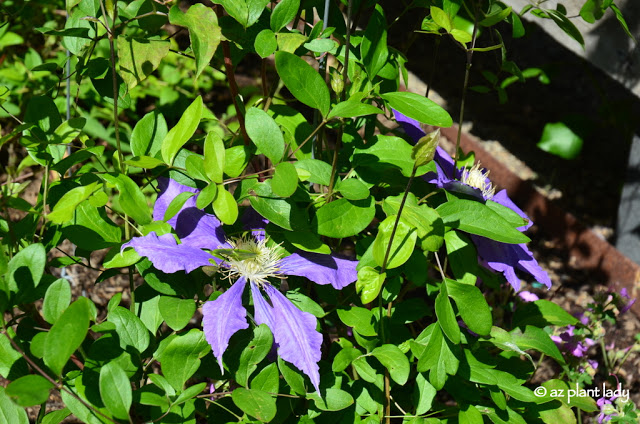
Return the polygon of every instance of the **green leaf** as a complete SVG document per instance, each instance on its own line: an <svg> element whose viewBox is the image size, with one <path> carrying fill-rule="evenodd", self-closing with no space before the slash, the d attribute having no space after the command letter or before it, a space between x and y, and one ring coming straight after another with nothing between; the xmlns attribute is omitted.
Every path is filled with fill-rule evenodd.
<svg viewBox="0 0 640 424"><path fill-rule="evenodd" d="M193 398L203 391L209 384L208 382L202 382L197 384L196 384L185 389L178 397L175 401L175 404L179 404L184 402L189 399Z"/></svg>
<svg viewBox="0 0 640 424"><path fill-rule="evenodd" d="M369 310L365 308L353 306L342 308L337 310L340 320L346 325L355 329L360 334L364 336L375 336L377 333L372 324L373 317L373 313Z"/></svg>
<svg viewBox="0 0 640 424"><path fill-rule="evenodd" d="M265 7L269 2L269 0L214 0L213 3L220 4L224 7L228 14L241 24L246 29L258 21Z"/></svg>
<svg viewBox="0 0 640 424"><path fill-rule="evenodd" d="M148 330L154 335L164 320L159 309L159 300L161 296L157 295L141 302L139 300L135 305L135 313L140 319ZM117 306L119 303L112 305L107 309L110 311Z"/></svg>
<svg viewBox="0 0 640 424"><path fill-rule="evenodd" d="M196 207L199 209L203 209L213 202L217 194L217 184L212 182L199 193L196 202Z"/></svg>
<svg viewBox="0 0 640 424"><path fill-rule="evenodd" d="M467 405L465 409L460 409L458 413L458 420L459 424L483 424L484 422L483 418L482 413L477 410L474 406Z"/></svg>
<svg viewBox="0 0 640 424"><path fill-rule="evenodd" d="M236 222L238 215L238 206L236 201L232 194L225 190L223 185L220 184L217 189L216 197L213 201L213 208L216 215L224 224L231 225Z"/></svg>
<svg viewBox="0 0 640 424"><path fill-rule="evenodd" d="M372 141L368 141L366 148L355 148L352 158L354 166L365 166L373 168L378 172L382 166L398 169L405 177L409 177L412 173L415 162L411 157L413 148L410 144L400 137L377 135ZM418 168L416 175L422 175L430 170L428 166L422 166Z"/></svg>
<svg viewBox="0 0 640 424"><path fill-rule="evenodd" d="M118 247L114 249L116 250L111 249L115 254L111 257L107 256L103 264L104 268L108 269L115 268L122 268L130 266L137 263L142 257L133 249L128 249L121 252Z"/></svg>
<svg viewBox="0 0 640 424"><path fill-rule="evenodd" d="M19 378L10 383L6 388L5 394L11 398L20 406L27 407L38 405L46 402L49 397L49 390L55 386L53 384L43 377L39 375L31 374Z"/></svg>
<svg viewBox="0 0 640 424"><path fill-rule="evenodd" d="M242 146L234 146L225 150L224 173L228 175L229 177L234 178L238 177L245 169L251 157L253 146Z"/></svg>
<svg viewBox="0 0 640 424"><path fill-rule="evenodd" d="M18 406L13 402L10 399L5 393L5 388L0 386L0 419L3 423L12 424L29 424L29 419L26 410Z"/></svg>
<svg viewBox="0 0 640 424"><path fill-rule="evenodd" d="M8 265L8 274L7 279L8 287L11 292L17 292L18 296L22 296L24 291L31 291L38 286L43 276L46 263L46 252L44 246L39 243L35 243L28 246L16 254L10 261Z"/></svg>
<svg viewBox="0 0 640 424"><path fill-rule="evenodd" d="M293 392L297 394L302 395L306 394L306 391L303 376L287 362L283 360L278 356L277 363L278 363L278 367L282 376Z"/></svg>
<svg viewBox="0 0 640 424"><path fill-rule="evenodd" d="M418 401L416 403L416 415L423 415L431 409L433 400L437 392L436 390L428 381L423 375L422 373L418 373L415 380L416 384L416 388Z"/></svg>
<svg viewBox="0 0 640 424"><path fill-rule="evenodd" d="M555 22L557 26L561 29L568 35L575 40L584 48L584 40L581 34L579 29L563 14L556 10L546 9L545 11L548 17L549 17Z"/></svg>
<svg viewBox="0 0 640 424"><path fill-rule="evenodd" d="M177 390L182 390L184 383L197 371L200 366L201 362L200 358L204 357L210 350L210 346L206 341L203 331L196 329L192 329L187 333L173 338L159 355L158 359L161 363L162 372L173 388Z"/></svg>
<svg viewBox="0 0 640 424"><path fill-rule="evenodd" d="M150 341L149 332L143 322L129 310L119 306L111 310L107 316L107 320L115 325L119 339L121 348L126 349L128 345L134 347L140 353L144 352L149 345Z"/></svg>
<svg viewBox="0 0 640 424"><path fill-rule="evenodd" d="M425 204L418 206L417 201L412 193L408 197L402 212L402 219L417 229L422 250L427 251L437 251L443 243L444 227L442 220L436 211ZM397 214L401 200L401 195L394 197L387 197L383 202L383 208L387 215Z"/></svg>
<svg viewBox="0 0 640 424"><path fill-rule="evenodd" d="M15 350L7 337L4 335L0 339L0 374L3 378L12 379L16 376L27 374L29 372L27 364L20 353ZM13 338L15 335L12 330L9 329L7 334Z"/></svg>
<svg viewBox="0 0 640 424"><path fill-rule="evenodd" d="M260 390L256 390L241 388L237 388L232 393L233 402L244 412L262 422L270 422L275 416L277 411L275 399L267 393Z"/></svg>
<svg viewBox="0 0 640 424"><path fill-rule="evenodd" d="M520 329L516 329L511 332L511 336L514 343L520 348L525 350L530 349L534 349L547 355L555 359L558 363L562 364L566 363L561 353L555 343L543 329L528 325L525 328L524 334Z"/></svg>
<svg viewBox="0 0 640 424"><path fill-rule="evenodd" d="M378 233L373 245L373 255L377 264L382 267L389 245L392 244L385 269L391 269L396 268L404 264L410 257L414 249L417 237L417 231L400 218L394 236L393 241L391 241L391 235L395 226L397 215L390 215L378 226Z"/></svg>
<svg viewBox="0 0 640 424"><path fill-rule="evenodd" d="M180 331L187 325L195 313L196 307L195 301L192 299L182 299L174 297L165 296L161 296L158 303L159 310L162 317L170 328L175 331Z"/></svg>
<svg viewBox="0 0 640 424"><path fill-rule="evenodd" d="M168 130L166 121L163 115L157 110L153 110L145 115L142 119L137 122L132 132L130 141L132 153L136 156L147 156L154 157L161 147L162 142L166 135Z"/></svg>
<svg viewBox="0 0 640 424"><path fill-rule="evenodd" d="M293 163L298 171L299 177L301 181L310 181L310 182L327 186L330 184L330 181L332 169L331 165L321 160L313 159L307 158L309 159L303 159ZM303 179L301 170L306 172L305 177Z"/></svg>
<svg viewBox="0 0 640 424"><path fill-rule="evenodd" d="M307 394L307 399L313 399L317 408L323 411L339 411L347 408L354 403L353 397L346 391L335 388L328 388L324 393L324 397L320 397L317 393L311 393Z"/></svg>
<svg viewBox="0 0 640 424"><path fill-rule="evenodd" d="M125 161L125 164L136 167L148 169L152 169L158 166L165 165L163 160L148 156L136 156L131 159Z"/></svg>
<svg viewBox="0 0 640 424"><path fill-rule="evenodd" d="M447 253L454 276L457 280L465 284L474 285L477 279L476 275L477 271L477 252L474 245L468 237L462 233L455 231L448 231L444 236Z"/></svg>
<svg viewBox="0 0 640 424"><path fill-rule="evenodd" d="M264 323L253 329L254 336L247 346L243 349L239 359L239 364L235 374L236 380L242 386L246 387L252 373L257 369L257 365L267 356L273 344L273 336L270 329Z"/></svg>
<svg viewBox="0 0 640 424"><path fill-rule="evenodd" d="M362 62L366 70L370 80L373 80L384 66L389 56L389 51L387 45L387 28L386 19L382 7L377 3L375 9L366 27L360 47Z"/></svg>
<svg viewBox="0 0 640 424"><path fill-rule="evenodd" d="M455 301L459 313L461 317L470 330L482 336L489 335L492 327L492 319L491 310L487 302L479 288L473 285L465 284L452 280L446 278L447 293Z"/></svg>
<svg viewBox="0 0 640 424"><path fill-rule="evenodd" d="M71 300L71 288L68 281L64 278L60 278L52 283L48 288L45 295L42 307L42 314L44 319L50 324L54 324L64 311L69 305Z"/></svg>
<svg viewBox="0 0 640 424"><path fill-rule="evenodd" d="M189 7L187 11L183 13L178 6L173 6L169 12L169 20L171 24L186 27L189 31L191 42L191 46L195 57L196 67L196 80L209 64L221 40L221 29L218 22L216 13L210 8L202 4L195 4Z"/></svg>
<svg viewBox="0 0 640 424"><path fill-rule="evenodd" d="M437 296L435 302L435 312L438 319L438 323L444 333L450 341L456 344L460 343L460 329L456 319L454 311L449 299L446 285L443 283L441 286L440 292Z"/></svg>
<svg viewBox="0 0 640 424"><path fill-rule="evenodd" d="M54 374L60 375L67 361L84 340L89 328L90 310L90 301L85 298L79 298L66 309L51 328L46 340L44 350L44 361Z"/></svg>
<svg viewBox="0 0 640 424"><path fill-rule="evenodd" d="M71 412L67 407L62 409L53 411L45 415L42 420L41 424L58 424L61 422L71 414Z"/></svg>
<svg viewBox="0 0 640 424"><path fill-rule="evenodd" d="M381 290L386 278L386 273L381 273L370 266L364 266L357 271L356 292L360 294L360 297L363 304L366 304L371 302L377 298Z"/></svg>
<svg viewBox="0 0 640 424"><path fill-rule="evenodd" d="M513 317L513 325L519 327L523 327L527 325L531 325L542 328L548 325L563 326L570 325L574 325L579 321L560 306L552 302L542 299L532 302L526 303L517 308Z"/></svg>
<svg viewBox="0 0 640 424"><path fill-rule="evenodd" d="M276 68L278 73L285 85L294 96L298 100L306 105L319 110L324 117L329 112L330 102L330 97L329 90L324 80L317 71L301 58L291 53L282 51L278 51L275 55Z"/></svg>
<svg viewBox="0 0 640 424"><path fill-rule="evenodd" d="M448 32L452 31L453 24L451 19L447 13L443 10L435 6L430 6L430 13L431 17L436 24L440 27L444 29Z"/></svg>
<svg viewBox="0 0 640 424"><path fill-rule="evenodd" d="M305 251L326 254L330 254L331 250L329 246L322 241L317 235L309 231L288 231L283 234L286 240L297 248Z"/></svg>
<svg viewBox="0 0 640 424"><path fill-rule="evenodd" d="M334 118L350 118L375 114L383 114L382 110L370 104L360 102L352 99L339 103L331 109L331 111L327 117L328 121Z"/></svg>
<svg viewBox="0 0 640 424"><path fill-rule="evenodd" d="M621 11L617 5L611 2L610 6L611 10L615 13L616 18L627 35L630 38L635 42L636 42L635 36L633 34L630 30L627 24Z"/></svg>
<svg viewBox="0 0 640 424"><path fill-rule="evenodd" d="M274 163L280 162L284 154L284 148L285 148L283 135L281 129L271 116L261 109L253 107L247 111L245 118L245 124L247 133L258 149Z"/></svg>
<svg viewBox="0 0 640 424"><path fill-rule="evenodd" d="M124 174L102 174L102 177L108 182L115 185L120 193L119 198L119 202L122 210L137 222L142 225L148 224L152 221L151 212L144 195L139 187L131 178Z"/></svg>
<svg viewBox="0 0 640 424"><path fill-rule="evenodd" d="M540 140L536 145L541 149L547 152L568 160L576 158L581 152L583 144L583 139L575 133L565 124L560 121L555 123L547 123L544 128Z"/></svg>
<svg viewBox="0 0 640 424"><path fill-rule="evenodd" d="M54 137L51 143L62 144L67 144L73 142L74 139L79 136L86 123L86 118L74 118L63 122L58 126L54 132Z"/></svg>
<svg viewBox="0 0 640 424"><path fill-rule="evenodd" d="M264 59L268 57L275 52L278 46L276 37L273 31L269 29L263 29L256 37L254 43L254 48L259 56ZM281 2L279 5L283 3Z"/></svg>
<svg viewBox="0 0 640 424"><path fill-rule="evenodd" d="M390 344L385 344L373 350L371 354L375 357L387 368L392 379L399 385L404 385L408 380L410 369L409 361L407 357L397 346Z"/></svg>
<svg viewBox="0 0 640 424"><path fill-rule="evenodd" d="M500 242L516 244L525 243L531 241L528 237L512 226L499 215L484 204L476 201L463 199L453 199L439 206L436 210L442 218L445 225L459 230L489 238Z"/></svg>
<svg viewBox="0 0 640 424"><path fill-rule="evenodd" d="M350 347L346 347L339 352L335 357L332 364L332 371L338 373L343 371L358 357L362 356L362 352L356 348Z"/></svg>
<svg viewBox="0 0 640 424"><path fill-rule="evenodd" d="M204 144L204 166L206 174L214 183L223 183L223 173L225 165L226 152L223 141L217 133L212 131L207 134Z"/></svg>
<svg viewBox="0 0 640 424"><path fill-rule="evenodd" d="M422 123L435 126L444 127L450 127L452 124L452 119L448 112L434 102L418 94L407 92L391 92L382 94L380 96L387 101L392 108L397 110L401 113Z"/></svg>
<svg viewBox="0 0 640 424"><path fill-rule="evenodd" d="M374 218L375 212L375 202L372 196L367 199L356 201L352 201L343 198L324 205L316 211L316 215L313 221L313 226L317 228L318 234L330 237L339 238L349 237L358 234L368 226Z"/></svg>
<svg viewBox="0 0 640 424"><path fill-rule="evenodd" d="M444 337L440 326L436 323L431 325L432 331L426 347L423 351L419 358L417 369L420 372L430 371L430 382L438 391L442 388L446 380L446 375L453 375L457 372L460 361L453 352L454 346L448 339Z"/></svg>
<svg viewBox="0 0 640 424"><path fill-rule="evenodd" d="M251 381L250 388L253 389L261 390L268 393L277 394L279 390L279 378L280 380L278 369L276 363L271 363L262 369Z"/></svg>
<svg viewBox="0 0 640 424"><path fill-rule="evenodd" d="M183 207L185 202L189 199L195 195L195 193L189 192L182 192L175 197L168 206L166 210L165 214L162 221L168 221L176 215Z"/></svg>
<svg viewBox="0 0 640 424"><path fill-rule="evenodd" d="M510 208L502 205L496 202L491 200L486 200L485 205L487 206L499 215L512 226L518 228L526 225L529 222L524 219L516 212Z"/></svg>
<svg viewBox="0 0 640 424"><path fill-rule="evenodd" d="M286 162L282 162L277 165L272 179L271 186L274 193L275 194L281 197L289 197L296 191L298 184L298 175L295 167L292 163Z"/></svg>
<svg viewBox="0 0 640 424"><path fill-rule="evenodd" d="M349 200L363 200L369 197L370 193L369 189L366 184L359 180L355 178L351 178L340 181L338 185L337 190L343 196Z"/></svg>
<svg viewBox="0 0 640 424"><path fill-rule="evenodd" d="M271 186L271 180L266 181L255 185L253 189L256 195L250 198L251 206L261 215L272 223L288 230L304 230L308 225L307 219L305 211L301 209L293 202L289 199L284 199L276 197L272 191Z"/></svg>
<svg viewBox="0 0 640 424"><path fill-rule="evenodd" d="M179 150L182 148L195 132L200 122L203 110L203 104L202 97L198 96L186 110L182 115L178 123L167 134L163 140L161 148L162 157L167 163L172 164Z"/></svg>
<svg viewBox="0 0 640 424"><path fill-rule="evenodd" d="M116 418L125 420L129 418L129 410L132 404L132 391L130 382L124 370L114 360L106 364L100 369L99 384L100 395L102 400L107 408Z"/></svg>
<svg viewBox="0 0 640 424"><path fill-rule="evenodd" d="M80 203L89 198L100 186L99 182L95 182L85 186L76 187L65 193L56 204L53 209L52 212L47 215L47 219L56 224L61 224L71 220L73 217L74 212Z"/></svg>
<svg viewBox="0 0 640 424"><path fill-rule="evenodd" d="M510 15L512 11L512 7L507 7L503 9L497 9L497 11L493 12L488 15L482 20L479 23L481 26L488 27L495 25L500 22L506 19Z"/></svg>
<svg viewBox="0 0 640 424"><path fill-rule="evenodd" d="M164 57L168 54L170 46L170 41L127 38L120 35L117 39L117 49L119 62L119 73L129 90L133 89L135 86L147 78L157 68Z"/></svg>
<svg viewBox="0 0 640 424"><path fill-rule="evenodd" d="M270 27L273 32L277 32L279 31L295 18L297 13L300 6L300 0L281 0L276 6L273 10L270 20Z"/></svg>

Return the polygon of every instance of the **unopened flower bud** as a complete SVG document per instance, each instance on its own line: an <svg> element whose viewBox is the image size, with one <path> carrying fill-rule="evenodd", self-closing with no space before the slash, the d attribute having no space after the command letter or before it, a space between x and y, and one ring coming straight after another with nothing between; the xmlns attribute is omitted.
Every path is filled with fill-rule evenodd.
<svg viewBox="0 0 640 424"><path fill-rule="evenodd" d="M436 128L436 130L422 137L413 148L412 157L414 159L416 167L424 165L433 160L437 145L438 147L440 136L440 130Z"/></svg>
<svg viewBox="0 0 640 424"><path fill-rule="evenodd" d="M332 90L337 94L341 94L344 89L344 82L342 76L339 72L335 71L332 74L331 80L331 84Z"/></svg>

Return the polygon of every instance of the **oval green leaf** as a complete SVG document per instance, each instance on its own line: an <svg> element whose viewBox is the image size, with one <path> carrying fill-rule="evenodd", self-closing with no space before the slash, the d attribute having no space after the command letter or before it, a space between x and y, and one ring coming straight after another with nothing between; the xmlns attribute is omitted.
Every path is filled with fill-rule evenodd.
<svg viewBox="0 0 640 424"><path fill-rule="evenodd" d="M329 90L322 76L310 65L301 58L291 53L280 51L275 54L276 69L278 73L285 85L294 96L301 102L311 107L319 110L323 116L327 116L330 106L330 97Z"/></svg>
<svg viewBox="0 0 640 424"><path fill-rule="evenodd" d="M425 124L442 127L450 127L453 122L451 117L447 111L437 104L423 96L414 93L406 92L393 92L381 94L382 98L387 101L392 108L407 116Z"/></svg>

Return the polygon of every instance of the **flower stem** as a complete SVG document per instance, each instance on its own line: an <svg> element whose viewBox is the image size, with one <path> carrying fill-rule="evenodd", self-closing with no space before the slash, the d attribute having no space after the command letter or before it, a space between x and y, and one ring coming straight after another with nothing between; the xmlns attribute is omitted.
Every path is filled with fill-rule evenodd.
<svg viewBox="0 0 640 424"><path fill-rule="evenodd" d="M392 231L390 237L389 243L386 250L385 255L381 269L380 274L385 273L386 269L393 242L401 216L410 188L415 177L418 168L414 165L412 172L404 192L403 197L398 210Z"/></svg>
<svg viewBox="0 0 640 424"><path fill-rule="evenodd" d="M466 58L465 73L463 85L463 89L460 108L458 129L456 143L456 148L454 158L455 170L458 166L460 144L466 97L470 72L472 65L472 59L477 37L478 23L477 13L474 13L474 24L472 33L471 48L465 48L466 52Z"/></svg>
<svg viewBox="0 0 640 424"><path fill-rule="evenodd" d="M225 70L231 93L232 99L237 116L241 132L245 145L249 145L250 143L248 135L246 131L244 114L243 114L238 102L239 92L233 69L233 65L230 51L229 42L226 40L221 40L220 44L221 44L223 50ZM221 7L217 5L215 8L219 19L222 15L222 11Z"/></svg>

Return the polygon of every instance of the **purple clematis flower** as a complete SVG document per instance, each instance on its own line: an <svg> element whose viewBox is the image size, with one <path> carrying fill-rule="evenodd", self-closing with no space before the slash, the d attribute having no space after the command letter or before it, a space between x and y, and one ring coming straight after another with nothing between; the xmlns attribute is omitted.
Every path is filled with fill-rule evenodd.
<svg viewBox="0 0 640 424"><path fill-rule="evenodd" d="M434 184L439 188L471 195L483 201L492 200L512 210L525 220L526 224L518 228L521 232L526 230L534 224L527 215L510 200L505 189L497 193L488 177L488 171L484 171L478 164L469 169L457 169L453 160L445 150L438 146L434 156L434 160L437 170L436 174L428 173L424 177L427 182ZM521 282L516 273L516 269L529 273L539 282L550 288L551 281L548 275L539 265L525 244L511 244L499 242L482 236L469 234L475 245L483 266L496 272L501 272L516 291L520 289ZM396 121L400 123L407 134L416 142L422 137L426 135L422 129L419 122L394 110Z"/></svg>
<svg viewBox="0 0 640 424"><path fill-rule="evenodd" d="M279 246L272 246L264 231L267 221L251 210L245 217L245 224L252 229L252 235L236 238L227 238L218 219L195 207L195 196L187 200L177 215L168 221L182 242L177 244L173 234L157 235L153 232L143 237L135 237L121 248L133 247L139 255L147 257L157 269L167 273L182 271L190 272L200 267L215 265L231 279L236 279L232 286L215 300L206 302L203 307L203 325L206 338L223 372L222 358L232 336L239 330L248 328L247 312L242 303L242 296L248 281L254 305L254 320L256 324L266 324L273 333L279 356L297 367L308 376L315 389L319 392L319 362L321 354L322 335L316 331L316 318L309 313L300 310L269 282L269 278L290 275L302 276L320 285L330 284L337 289L341 289L357 280L356 261L342 258L334 254L321 254L299 251L283 258ZM171 201L179 194L185 192L200 193L197 189L190 188L166 178L160 178L159 183L160 192L154 208L153 220L162 220ZM225 259L220 259L208 251L223 249Z"/></svg>

